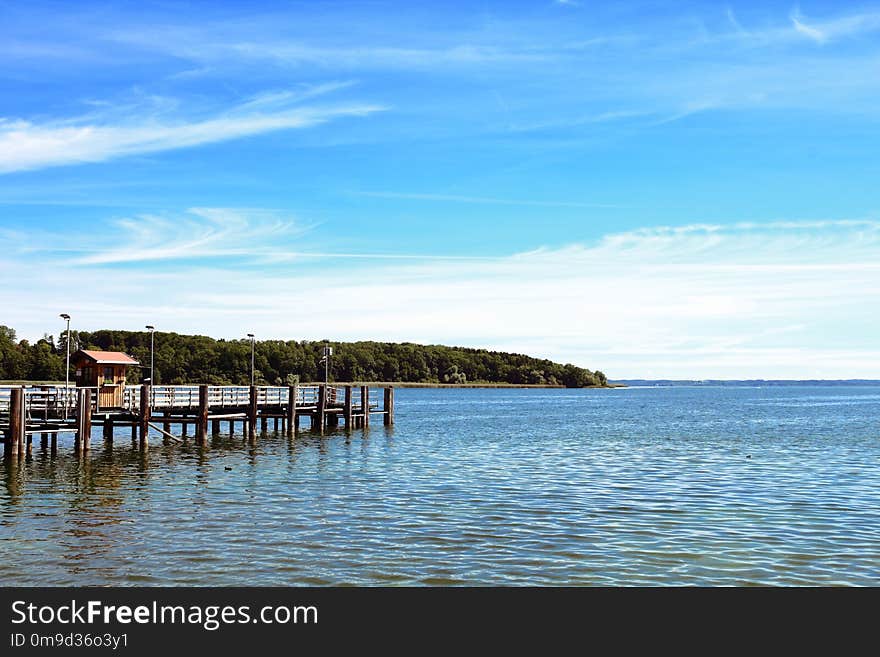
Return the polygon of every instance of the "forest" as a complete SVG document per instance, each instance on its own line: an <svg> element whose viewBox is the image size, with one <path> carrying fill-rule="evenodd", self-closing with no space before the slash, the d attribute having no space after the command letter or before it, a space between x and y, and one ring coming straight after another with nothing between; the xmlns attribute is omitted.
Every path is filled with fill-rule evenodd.
<svg viewBox="0 0 880 657"><path fill-rule="evenodd" d="M448 346L365 341L353 342L263 340L255 343L255 376L257 385L278 385L324 380L324 366L321 361L324 347L331 346L330 381L375 381L444 384L493 383L563 386L571 388L608 385L606 377L602 372L517 354ZM251 342L247 340L227 340L157 331L154 337L154 384L208 383L218 385L243 385L249 383L251 370ZM66 338L64 331L57 339L49 334L36 341L18 340L13 329L0 325L0 381L64 381ZM129 368L128 381L136 384L149 375L150 355L150 332L103 330L91 332L71 330L70 335L71 354L80 348L124 352L140 361L142 368Z"/></svg>

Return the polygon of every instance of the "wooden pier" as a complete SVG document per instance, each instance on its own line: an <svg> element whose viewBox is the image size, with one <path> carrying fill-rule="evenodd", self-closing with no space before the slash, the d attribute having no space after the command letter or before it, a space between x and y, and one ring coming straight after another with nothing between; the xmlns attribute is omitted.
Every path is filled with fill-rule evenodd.
<svg viewBox="0 0 880 657"><path fill-rule="evenodd" d="M242 423L242 432L250 439L256 439L258 432L267 432L272 421L274 430L292 435L300 429L302 418L307 418L310 430L321 433L343 425L346 430L369 428L371 416L381 416L385 426L394 424L394 389L390 387L372 389L366 385L227 386L202 385L182 386L129 385L124 387L120 406L101 407L99 391L90 387L36 386L0 386L0 429L3 433L4 456L8 458L21 457L31 452L34 436L40 435L42 448L50 447L55 454L59 434L74 434L74 453L81 454L90 450L92 427L101 425L104 440L112 443L116 427L130 427L132 442L146 449L151 430L165 438L181 442L192 426L196 444L206 445L209 435L219 435L225 422L230 433L234 433L236 421ZM172 433L175 426L180 428L179 435ZM381 404L377 391L382 389Z"/></svg>

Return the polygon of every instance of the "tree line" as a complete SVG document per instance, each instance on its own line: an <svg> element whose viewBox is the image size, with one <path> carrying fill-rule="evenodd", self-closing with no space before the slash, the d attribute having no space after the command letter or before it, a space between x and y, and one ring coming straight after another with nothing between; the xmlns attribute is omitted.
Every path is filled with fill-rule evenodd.
<svg viewBox="0 0 880 657"><path fill-rule="evenodd" d="M604 386L608 381L602 372L517 354L448 346L365 341L349 342L264 340L255 343L255 376L257 385L285 385L300 381L318 381L324 379L323 348L330 345L334 351L330 363L330 381L369 381L431 383L492 383L557 385L569 387ZM154 384L184 384L249 385L251 373L251 344L249 340L222 340L204 336L157 332L155 336ZM33 343L17 339L14 329L0 325L0 380L47 381L64 380L66 337L64 332L57 338L47 335ZM80 348L124 352L140 361L142 368L129 368L128 381L135 384L149 376L150 354L150 334L143 332L101 330L92 332L70 331L71 354Z"/></svg>

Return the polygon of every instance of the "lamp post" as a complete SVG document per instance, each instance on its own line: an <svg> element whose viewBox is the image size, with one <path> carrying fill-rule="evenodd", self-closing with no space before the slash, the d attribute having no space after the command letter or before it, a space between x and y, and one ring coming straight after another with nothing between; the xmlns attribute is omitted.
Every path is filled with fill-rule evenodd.
<svg viewBox="0 0 880 657"><path fill-rule="evenodd" d="M246 335L251 341L251 386L255 385L255 335L250 333Z"/></svg>
<svg viewBox="0 0 880 657"><path fill-rule="evenodd" d="M154 339L155 327L152 325L146 325L145 328L150 331L150 373L149 382L151 389L154 384ZM152 393L150 396L150 408L152 411Z"/></svg>
<svg viewBox="0 0 880 657"><path fill-rule="evenodd" d="M150 331L150 352L151 356L150 361L150 378L149 376L150 385L154 385L154 337L155 327L151 325L146 325L145 328Z"/></svg>
<svg viewBox="0 0 880 657"><path fill-rule="evenodd" d="M332 347L326 345L323 349L323 356L322 360L325 366L325 375L324 379L325 385L329 383L329 368L330 358L332 355Z"/></svg>
<svg viewBox="0 0 880 657"><path fill-rule="evenodd" d="M63 313L59 316L66 321L66 356L65 379L65 389L64 402L63 417L66 422L67 419L67 410L69 402L69 381L70 359L70 315L66 313Z"/></svg>

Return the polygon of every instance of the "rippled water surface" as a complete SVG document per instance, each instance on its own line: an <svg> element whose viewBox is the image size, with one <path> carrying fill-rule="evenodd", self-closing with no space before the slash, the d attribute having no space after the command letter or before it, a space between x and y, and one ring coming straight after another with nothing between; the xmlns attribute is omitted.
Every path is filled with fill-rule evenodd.
<svg viewBox="0 0 880 657"><path fill-rule="evenodd" d="M637 388L614 390L397 390L395 427L316 436L305 431L293 438L269 433L250 445L239 436L216 437L208 449L168 444L155 435L147 453L140 453L121 430L111 450L96 431L90 456L80 461L63 439L55 458L36 446L27 463L0 463L0 580L2 584L96 585L487 584L857 584L880 585L880 387L867 387Z"/></svg>

